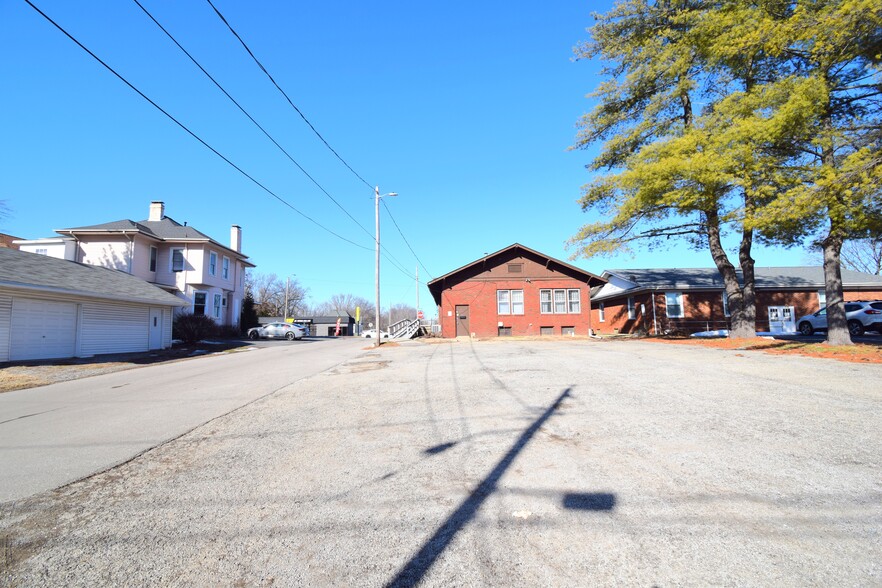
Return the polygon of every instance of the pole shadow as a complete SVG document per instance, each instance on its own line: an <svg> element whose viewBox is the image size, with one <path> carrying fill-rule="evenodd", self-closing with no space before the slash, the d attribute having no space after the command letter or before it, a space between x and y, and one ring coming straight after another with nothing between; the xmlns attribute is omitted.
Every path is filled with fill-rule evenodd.
<svg viewBox="0 0 882 588"><path fill-rule="evenodd" d="M571 388L567 388L560 395L529 428L524 431L505 455L470 495L447 519L399 571L395 578L390 581L386 586L398 588L417 586L434 563L446 549L460 530L473 518L486 499L496 490L498 482L520 453L544 424L559 407L563 400L570 395Z"/></svg>

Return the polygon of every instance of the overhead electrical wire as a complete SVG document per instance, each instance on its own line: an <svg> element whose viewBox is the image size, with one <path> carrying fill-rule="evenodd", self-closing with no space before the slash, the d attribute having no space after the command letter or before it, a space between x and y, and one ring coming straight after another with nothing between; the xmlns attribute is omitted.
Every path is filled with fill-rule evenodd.
<svg viewBox="0 0 882 588"><path fill-rule="evenodd" d="M203 73L279 150L343 212L371 238L375 240L375 236L371 233L347 210L310 174L288 152L210 73L180 43L138 0L132 0L154 23ZM414 278L403 268L403 264L398 260L381 243L381 249L385 249L386 258L399 270L409 277Z"/></svg>
<svg viewBox="0 0 882 588"><path fill-rule="evenodd" d="M50 17L41 10L29 0L24 1L72 41L129 87L182 129L249 180L283 204L304 218L330 234L361 249L371 250L371 248L347 239L321 224L301 211L246 172L218 151L141 91L84 45Z"/></svg>
<svg viewBox="0 0 882 588"><path fill-rule="evenodd" d="M278 85L273 77L257 58L245 42L214 4L210 0L206 0L217 15L230 31L239 41L260 69L284 97L292 108L297 112L315 134L337 158L341 162L362 182L369 188L373 189L373 186L368 182L349 165L325 139L305 116L301 110L296 106L284 90Z"/></svg>
<svg viewBox="0 0 882 588"><path fill-rule="evenodd" d="M266 129L253 118L241 105L176 39L138 0L132 0L159 28L215 85L263 134L314 184L341 210L369 236L373 237L371 233L354 217L310 174L280 145L276 139L272 137Z"/></svg>
<svg viewBox="0 0 882 588"><path fill-rule="evenodd" d="M419 264L430 277L434 277L425 266L419 258L407 240L396 221L384 200L383 204L386 209L386 211L402 238Z"/></svg>
<svg viewBox="0 0 882 588"><path fill-rule="evenodd" d="M344 166L348 169L363 183L370 188L374 187L368 182L349 165L319 132L303 113L293 102L286 92L284 91L242 38L211 0L205 0L231 33L239 42L258 67L267 77L270 81L313 132ZM384 206L392 219L395 225L408 247L424 270L429 273L410 245L388 208L384 201ZM391 263L394 257L381 243L381 248L386 250L387 258ZM407 273L403 268L399 267L400 271ZM408 274L412 279L416 277Z"/></svg>

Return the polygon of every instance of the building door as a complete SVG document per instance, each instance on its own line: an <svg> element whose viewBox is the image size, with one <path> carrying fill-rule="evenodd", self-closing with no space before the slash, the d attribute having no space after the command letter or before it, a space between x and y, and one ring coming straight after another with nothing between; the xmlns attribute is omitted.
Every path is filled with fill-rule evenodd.
<svg viewBox="0 0 882 588"><path fill-rule="evenodd" d="M794 306L770 306L768 309L770 332L774 334L791 334L796 332Z"/></svg>
<svg viewBox="0 0 882 588"><path fill-rule="evenodd" d="M75 356L76 351L78 304L68 302L37 300L22 298L13 298L11 321L10 360L67 358Z"/></svg>
<svg viewBox="0 0 882 588"><path fill-rule="evenodd" d="M456 336L470 336L469 315L469 305L455 305L456 325Z"/></svg>
<svg viewBox="0 0 882 588"><path fill-rule="evenodd" d="M162 320L163 313L161 308L150 308L149 313L149 334L148 349L153 350L162 348L163 323Z"/></svg>

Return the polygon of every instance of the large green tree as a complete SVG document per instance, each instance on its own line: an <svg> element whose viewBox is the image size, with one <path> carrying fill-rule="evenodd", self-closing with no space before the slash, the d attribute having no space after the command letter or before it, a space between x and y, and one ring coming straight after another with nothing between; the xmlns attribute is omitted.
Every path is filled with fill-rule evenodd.
<svg viewBox="0 0 882 588"><path fill-rule="evenodd" d="M598 107L583 119L578 147L606 141L590 168L605 172L586 187L581 206L602 212L602 220L585 226L571 241L583 256L619 250L638 240L662 241L681 236L708 247L729 294L733 336L753 336L755 329L754 261L750 253L754 238L791 245L813 233L824 213L836 209L829 203L850 200L841 236L869 230L872 194L878 195L873 139L879 129L866 117L878 85L858 83L872 78L867 68L877 54L861 41L852 48L847 77L843 69L827 68L827 75L812 75L814 45L829 48L849 37L869 42L878 31L859 15L870 8L867 2L839 2L827 12L790 2L708 2L628 0L600 18L591 31L593 40L578 50L583 57L603 57L613 64L605 70L610 78L597 89ZM830 117L833 105L848 112L853 133L848 146L838 145L843 157L836 180L823 165L823 130L841 138L846 117ZM740 234L738 258L742 274L741 284L721 240L727 230ZM827 271L828 302L841 300L841 284ZM831 99L829 79L849 79L836 99ZM828 337L835 339L840 330L835 317ZM839 193L840 198L816 198L825 190ZM824 267L838 265L838 257Z"/></svg>
<svg viewBox="0 0 882 588"><path fill-rule="evenodd" d="M798 2L786 24L778 30L777 43L780 53L790 61L798 75L815 93L814 115L809 124L793 133L791 139L798 152L786 162L798 179L753 216L751 225L794 242L809 237L816 238L823 252L827 304L828 342L832 344L851 344L846 320L841 274L841 251L846 239L879 236L882 224L882 79L879 66L882 55L882 7L877 0L816 0L812 2Z"/></svg>
<svg viewBox="0 0 882 588"><path fill-rule="evenodd" d="M577 48L579 58L603 58L609 65L603 70L607 78L593 94L598 106L581 120L576 147L585 148L603 141L603 149L588 168L600 174L585 187L581 206L601 213L601 220L584 226L570 241L578 257L623 251L639 240L653 246L678 238L708 249L722 277L729 300L733 336L755 336L755 295L754 262L751 253L755 230L745 224L745 211L756 207L766 195L771 178L764 161L750 157L748 153L773 152L780 144L770 121L760 121L767 132L758 134L743 123L743 111L758 107L768 109L764 101L783 101L788 97L761 92L764 81L777 74L773 58L763 51L763 37L756 37L757 21L772 22L782 17L768 11L695 0L659 1L625 0L607 14L596 16L597 22L590 30L591 40ZM727 230L740 233L738 260L742 275L741 282L722 242ZM751 146L732 147L746 137ZM738 52L729 47L734 39L740 44Z"/></svg>

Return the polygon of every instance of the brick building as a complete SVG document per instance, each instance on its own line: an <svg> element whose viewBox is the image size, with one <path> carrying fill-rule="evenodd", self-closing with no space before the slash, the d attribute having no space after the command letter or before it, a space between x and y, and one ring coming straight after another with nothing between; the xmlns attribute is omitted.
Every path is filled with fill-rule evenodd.
<svg viewBox="0 0 882 588"><path fill-rule="evenodd" d="M607 280L591 273L516 243L506 248L486 256L429 282L428 287L437 305L442 337L448 338L458 336L490 337L512 335L588 335L592 326L590 292L592 287L601 287Z"/></svg>
<svg viewBox="0 0 882 588"><path fill-rule="evenodd" d="M716 268L653 269L607 270L601 275L608 282L592 291L592 326L599 334L632 333L641 332L655 334L675 331L696 332L729 328L729 316L722 278ZM825 306L824 276L822 267L757 267L756 271L756 325L759 332L796 327L796 320ZM845 300L882 300L882 277L843 269L842 274Z"/></svg>

